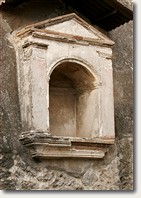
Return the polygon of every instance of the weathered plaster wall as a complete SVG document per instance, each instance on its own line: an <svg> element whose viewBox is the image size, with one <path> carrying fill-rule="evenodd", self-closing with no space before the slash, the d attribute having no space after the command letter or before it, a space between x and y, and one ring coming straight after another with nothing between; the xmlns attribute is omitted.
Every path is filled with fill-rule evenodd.
<svg viewBox="0 0 141 198"><path fill-rule="evenodd" d="M15 182L11 180L7 180L10 174L8 170L13 165L13 161L12 157L17 150L19 145L17 138L18 135L20 130L20 123L18 99L17 85L16 66L15 53L12 46L11 45L7 38L8 35L10 31L10 29L7 23L1 18L3 16L0 16L1 20L0 21L1 22L0 27L0 36L2 39L0 45L0 92L1 90L0 97L0 112L1 116L0 123L0 128L1 132L0 137L0 153L1 151L0 158L0 173L1 179L0 183L2 189L9 188L14 188L13 184Z"/></svg>
<svg viewBox="0 0 141 198"><path fill-rule="evenodd" d="M110 38L114 40L115 44L113 50L113 61L114 89L115 111L115 120L116 134L118 138L118 156L120 157L120 161L119 170L120 170L119 175L121 182L121 189L131 189L133 184L133 164L132 166L133 160L133 21L129 22L117 28L109 33Z"/></svg>
<svg viewBox="0 0 141 198"><path fill-rule="evenodd" d="M8 39L10 32L20 27L42 20L69 12L62 4L58 4L58 0L53 0L50 4L48 0L41 4L39 0L34 3L29 1L19 7L12 9L8 9L2 12L0 16L0 24L1 26L0 33L2 40L0 43L0 66L1 94L0 105L1 119L0 152L0 188L3 189L30 190L36 189L43 190L93 190L119 190L121 189L128 190L132 189L132 143L132 63L132 21L118 28L110 33L110 37L116 42L113 53L115 104L116 135L117 137L116 144L110 147L109 151L103 160L71 160L73 159L48 160L40 162L33 161L29 156L28 152L19 142L18 137L21 130L17 81L16 59L13 47Z"/></svg>

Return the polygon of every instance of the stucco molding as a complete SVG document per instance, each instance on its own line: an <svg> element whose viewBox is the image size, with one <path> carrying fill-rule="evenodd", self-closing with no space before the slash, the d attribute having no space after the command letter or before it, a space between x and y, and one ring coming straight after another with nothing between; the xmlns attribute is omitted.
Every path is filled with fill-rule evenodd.
<svg viewBox="0 0 141 198"><path fill-rule="evenodd" d="M114 127L113 87L112 74L112 64L111 60L112 54L111 46L115 43L76 15L72 13L67 15L61 16L28 26L21 30L13 32L12 36L17 55L17 61L19 94L22 125L22 131L20 137L20 142L29 149L33 158L96 158L103 158L108 150L108 146L114 143L115 136ZM54 78L52 74L60 76Z"/></svg>
<svg viewBox="0 0 141 198"><path fill-rule="evenodd" d="M78 138L64 137L52 136L47 133L41 132L37 132L33 131L31 132L25 132L21 134L20 139L20 140L24 146L25 145L28 149L29 147L32 157L33 158L37 159L50 158L58 158L62 157L73 158L79 157L80 158L103 158L105 154L108 150L108 146L114 143L114 139L108 139L94 138L93 140L89 138Z"/></svg>
<svg viewBox="0 0 141 198"><path fill-rule="evenodd" d="M72 13L70 14L61 16L46 20L45 21L33 24L26 27L16 33L16 36L22 38L28 35L33 35L31 36L44 39L57 40L55 41L70 42L79 44L90 45L103 45L110 46L114 45L114 42L105 35L89 24L82 19L74 13ZM49 28L54 25L63 23L71 20L75 21L78 24L82 26L86 30L92 34L90 35L94 34L95 36L95 38L91 37L77 35L70 32L71 33L65 33L64 30L58 31L50 29Z"/></svg>

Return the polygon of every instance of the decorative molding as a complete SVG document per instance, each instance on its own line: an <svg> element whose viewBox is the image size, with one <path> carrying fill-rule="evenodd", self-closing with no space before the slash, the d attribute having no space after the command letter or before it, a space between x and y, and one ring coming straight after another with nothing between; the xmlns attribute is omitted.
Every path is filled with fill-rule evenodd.
<svg viewBox="0 0 141 198"><path fill-rule="evenodd" d="M26 47L33 46L38 48L42 48L45 49L43 48L47 49L48 47L48 45L44 43L32 41L25 41L22 45L23 48L28 48Z"/></svg>
<svg viewBox="0 0 141 198"><path fill-rule="evenodd" d="M114 45L114 42L105 35L89 24L82 19L74 13L72 13L67 15L56 17L52 19L45 20L45 21L33 24L26 27L16 33L16 36L22 38L24 37L32 34L35 37L53 40L64 42L68 42L86 45L93 45L110 46ZM61 23L68 20L72 20L73 19L74 20L83 27L89 31L97 36L97 39L92 38L88 37L71 34L67 34L62 32L56 31L55 30L45 29L46 28L56 24Z"/></svg>
<svg viewBox="0 0 141 198"><path fill-rule="evenodd" d="M47 133L43 132L37 132L33 131L35 132L27 132L23 133L20 137L20 142L21 140L22 144L29 148L30 152L31 152L32 158L37 158L41 159L44 158L58 158L62 157L73 158L79 157L80 158L103 158L108 150L108 148L109 144L113 144L115 140L109 139L111 140L103 140L102 144L102 139L97 138L95 138L92 142L92 139L82 138L74 138L66 137L52 136ZM98 140L98 139L99 139L99 143Z"/></svg>

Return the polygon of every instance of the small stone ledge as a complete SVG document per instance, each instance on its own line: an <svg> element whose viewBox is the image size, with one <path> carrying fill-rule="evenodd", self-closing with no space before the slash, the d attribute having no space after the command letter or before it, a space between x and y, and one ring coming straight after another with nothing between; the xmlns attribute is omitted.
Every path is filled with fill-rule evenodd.
<svg viewBox="0 0 141 198"><path fill-rule="evenodd" d="M93 139L85 138L74 138L70 137L52 136L46 132L25 132L21 134L20 139L20 140L24 146L25 145L30 151L31 155L31 157L36 159L49 158L103 158L108 150L108 146L113 143L113 141L104 139L102 144L102 139L99 140L98 138Z"/></svg>

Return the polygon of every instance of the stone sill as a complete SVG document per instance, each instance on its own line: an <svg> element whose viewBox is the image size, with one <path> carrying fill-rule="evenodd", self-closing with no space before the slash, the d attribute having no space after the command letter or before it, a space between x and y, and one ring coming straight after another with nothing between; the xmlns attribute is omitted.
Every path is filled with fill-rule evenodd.
<svg viewBox="0 0 141 198"><path fill-rule="evenodd" d="M114 144L114 139L110 139L94 138L92 139L88 138L70 137L52 136L48 133L42 132L25 132L21 134L20 139L21 143L27 147L30 151L31 155L31 157L36 159L49 158L103 158L108 150L109 145Z"/></svg>

